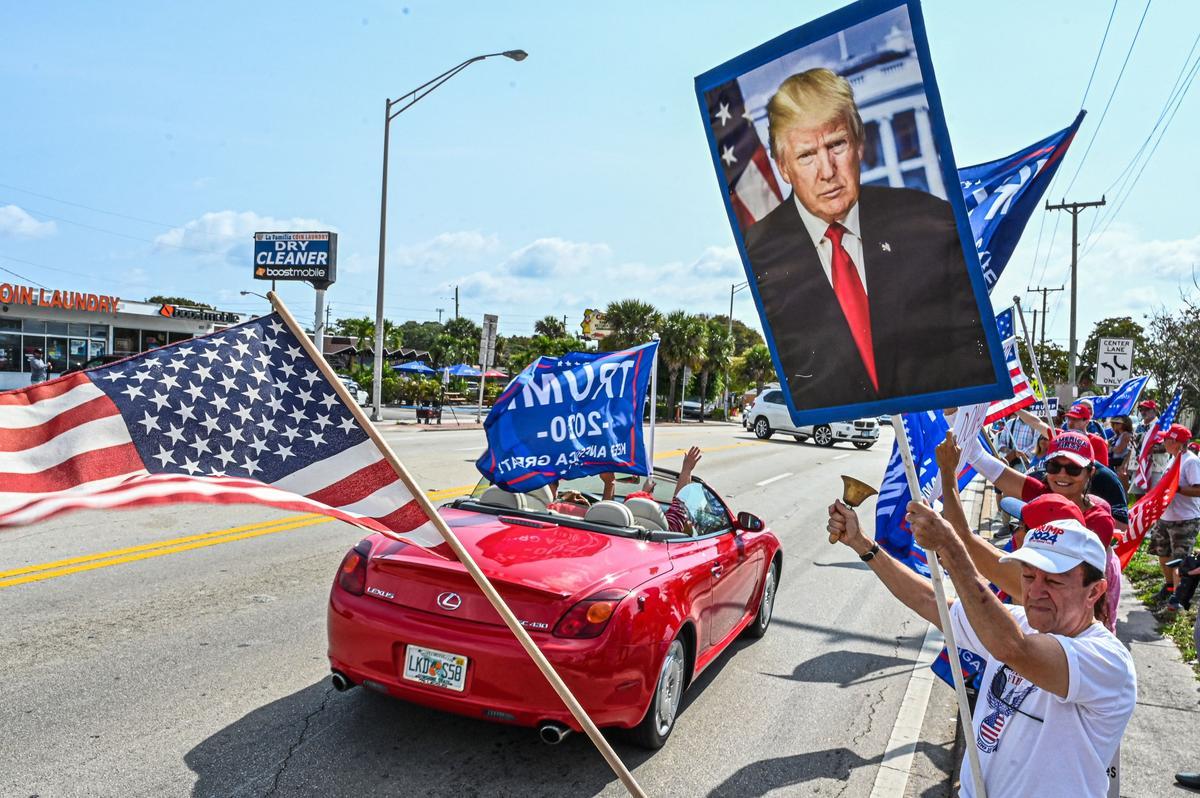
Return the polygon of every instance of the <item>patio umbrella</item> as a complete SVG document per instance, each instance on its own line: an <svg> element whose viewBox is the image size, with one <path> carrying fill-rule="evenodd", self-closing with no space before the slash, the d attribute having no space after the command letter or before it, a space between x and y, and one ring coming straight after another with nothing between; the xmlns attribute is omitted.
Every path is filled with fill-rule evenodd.
<svg viewBox="0 0 1200 798"><path fill-rule="evenodd" d="M398 371L421 374L434 374L435 370L426 365L420 361L411 361L393 366L394 370Z"/></svg>
<svg viewBox="0 0 1200 798"><path fill-rule="evenodd" d="M483 374L484 377L489 378L506 378L509 376L504 372L497 369L491 369Z"/></svg>
<svg viewBox="0 0 1200 798"><path fill-rule="evenodd" d="M481 377L483 373L474 367L467 364L458 364L442 369L451 376L460 377Z"/></svg>

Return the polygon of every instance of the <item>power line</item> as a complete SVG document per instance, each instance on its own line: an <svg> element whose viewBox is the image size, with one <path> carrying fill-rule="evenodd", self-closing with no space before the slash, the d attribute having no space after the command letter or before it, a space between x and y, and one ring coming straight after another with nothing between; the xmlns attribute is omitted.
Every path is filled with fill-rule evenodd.
<svg viewBox="0 0 1200 798"><path fill-rule="evenodd" d="M1086 101L1103 51L1111 25L1119 0L1114 0L1113 4L1092 69L1080 103L1081 110L1086 105Z"/></svg>
<svg viewBox="0 0 1200 798"><path fill-rule="evenodd" d="M42 216L86 229L157 246L163 246L209 254L224 256L222 252L161 241L153 240L87 224L33 209L25 208L25 210ZM0 198L0 203L9 202Z"/></svg>
<svg viewBox="0 0 1200 798"><path fill-rule="evenodd" d="M7 255L0 254L0 258L11 261L28 265L47 270L90 279L98 279L95 273L86 273L69 270L51 266ZM106 282L114 283L142 288L147 287L142 283L137 283L130 281L108 278L107 277L102 279Z"/></svg>
<svg viewBox="0 0 1200 798"><path fill-rule="evenodd" d="M21 187L0 183L0 188L5 188L63 204L99 213L142 223L169 228L182 227L183 225L162 222L99 208L32 191Z"/></svg>
<svg viewBox="0 0 1200 798"><path fill-rule="evenodd" d="M1101 129L1126 69L1134 48L1139 37L1152 0L1147 0L1138 25L1115 82L1093 134L1074 174L1065 192L1069 194Z"/></svg>

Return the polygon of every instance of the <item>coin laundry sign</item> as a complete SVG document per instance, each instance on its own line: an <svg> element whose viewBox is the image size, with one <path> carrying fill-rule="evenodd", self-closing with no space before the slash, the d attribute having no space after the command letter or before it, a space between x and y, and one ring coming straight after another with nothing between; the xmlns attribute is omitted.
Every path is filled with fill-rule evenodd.
<svg viewBox="0 0 1200 798"><path fill-rule="evenodd" d="M337 234L330 232L265 232L254 234L254 279L308 281L318 288L326 288L336 280L336 262Z"/></svg>

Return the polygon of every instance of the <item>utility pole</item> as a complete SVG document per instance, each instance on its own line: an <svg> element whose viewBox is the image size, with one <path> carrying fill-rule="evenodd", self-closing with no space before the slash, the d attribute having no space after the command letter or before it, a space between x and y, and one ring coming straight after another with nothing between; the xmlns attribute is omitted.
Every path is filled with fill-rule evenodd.
<svg viewBox="0 0 1200 798"><path fill-rule="evenodd" d="M440 308L440 307L435 309L438 315L438 323L441 324L442 315L444 312L444 308Z"/></svg>
<svg viewBox="0 0 1200 798"><path fill-rule="evenodd" d="M459 319L459 286L456 285L454 293L455 311L455 319Z"/></svg>
<svg viewBox="0 0 1200 798"><path fill-rule="evenodd" d="M1076 370L1077 352L1076 320L1077 312L1077 277L1078 255L1078 216L1085 208L1105 206L1106 202L1103 195L1100 201L1067 203L1065 199L1057 205L1046 204L1046 210L1064 210L1070 212L1072 219L1071 294L1070 328L1069 337L1069 381L1073 399L1077 394Z"/></svg>
<svg viewBox="0 0 1200 798"><path fill-rule="evenodd" d="M1028 287L1026 292L1033 293L1042 293L1042 306L1041 311L1042 325L1040 341L1040 345L1044 347L1045 343L1045 329L1047 318L1047 295L1051 292L1057 292L1065 290L1062 285L1058 288L1050 288L1042 287L1036 288ZM1036 336L1038 311L1034 309L1034 328Z"/></svg>

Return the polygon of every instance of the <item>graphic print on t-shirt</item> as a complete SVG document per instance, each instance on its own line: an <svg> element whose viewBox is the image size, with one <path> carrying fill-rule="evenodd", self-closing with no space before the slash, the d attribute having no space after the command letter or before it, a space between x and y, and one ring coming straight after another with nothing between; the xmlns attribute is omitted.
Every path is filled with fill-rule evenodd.
<svg viewBox="0 0 1200 798"><path fill-rule="evenodd" d="M988 705L991 710L982 720L977 737L977 746L982 753L992 753L997 749L1001 735L1010 717L1018 711L1022 703L1038 688L1011 670L1005 665L1001 665L993 677L987 696Z"/></svg>

